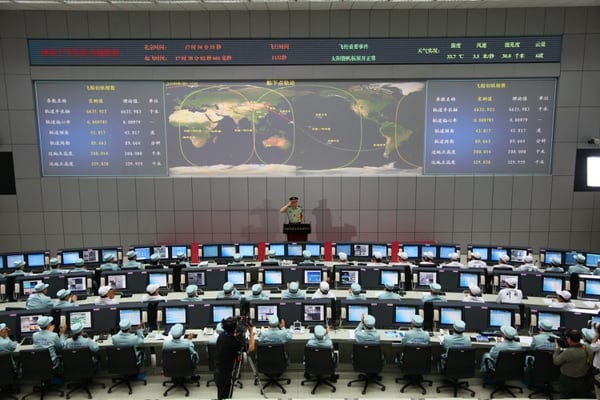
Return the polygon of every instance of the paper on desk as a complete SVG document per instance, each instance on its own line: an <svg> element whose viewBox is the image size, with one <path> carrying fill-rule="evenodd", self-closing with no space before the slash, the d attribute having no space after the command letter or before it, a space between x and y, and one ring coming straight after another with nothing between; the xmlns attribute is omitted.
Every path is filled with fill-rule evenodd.
<svg viewBox="0 0 600 400"><path fill-rule="evenodd" d="M348 330L348 334L349 338L350 339L354 340L355 338L355 331L353 330Z"/></svg>
<svg viewBox="0 0 600 400"><path fill-rule="evenodd" d="M530 336L519 336L519 340L522 345L530 346L533 338Z"/></svg>

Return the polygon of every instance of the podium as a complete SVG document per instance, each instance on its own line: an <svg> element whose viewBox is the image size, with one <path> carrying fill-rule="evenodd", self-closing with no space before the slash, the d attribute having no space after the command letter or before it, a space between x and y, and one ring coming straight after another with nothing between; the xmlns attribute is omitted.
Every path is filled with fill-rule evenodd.
<svg viewBox="0 0 600 400"><path fill-rule="evenodd" d="M287 240L291 242L302 242L307 241L307 237L311 232L311 225L307 223L290 223L286 224L283 224L283 231L287 236Z"/></svg>

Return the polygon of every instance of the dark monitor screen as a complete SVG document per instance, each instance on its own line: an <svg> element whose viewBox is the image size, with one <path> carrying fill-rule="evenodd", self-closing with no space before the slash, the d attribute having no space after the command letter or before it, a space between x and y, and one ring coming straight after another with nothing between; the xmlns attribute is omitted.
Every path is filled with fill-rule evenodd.
<svg viewBox="0 0 600 400"><path fill-rule="evenodd" d="M69 329L76 323L82 323L85 330L86 329L92 329L92 313L91 309L86 311L69 311L68 316Z"/></svg>
<svg viewBox="0 0 600 400"><path fill-rule="evenodd" d="M211 307L211 319L212 323L218 324L220 322L224 319L234 316L234 305L217 305L213 304Z"/></svg>
<svg viewBox="0 0 600 400"><path fill-rule="evenodd" d="M26 280L22 280L21 283L21 291L23 295L27 296L35 292L35 287L38 283L42 282L42 279L28 279Z"/></svg>
<svg viewBox="0 0 600 400"><path fill-rule="evenodd" d="M584 281L584 295L589 296L600 296L600 279L585 278Z"/></svg>
<svg viewBox="0 0 600 400"><path fill-rule="evenodd" d="M45 253L31 253L27 254L27 265L32 268L35 268L44 267L45 263Z"/></svg>
<svg viewBox="0 0 600 400"><path fill-rule="evenodd" d="M439 249L436 247L438 246L425 244L421 246L421 255L422 255L427 252L431 252L433 254L434 258L438 258L438 254L437 250Z"/></svg>
<svg viewBox="0 0 600 400"><path fill-rule="evenodd" d="M399 271L391 270L381 270L380 273L380 285L384 286L389 283L395 285L393 286L398 286L399 282Z"/></svg>
<svg viewBox="0 0 600 400"><path fill-rule="evenodd" d="M524 262L524 257L528 254L528 250L526 249L516 249L514 248L510 250L510 260L513 262Z"/></svg>
<svg viewBox="0 0 600 400"><path fill-rule="evenodd" d="M134 248L135 253L136 251L137 256L137 260L150 260L151 255L151 251L150 247L138 247Z"/></svg>
<svg viewBox="0 0 600 400"><path fill-rule="evenodd" d="M419 257L419 249L418 245L404 245L403 248L403 252L407 253L408 257L414 259Z"/></svg>
<svg viewBox="0 0 600 400"><path fill-rule="evenodd" d="M245 272L242 270L228 270L227 273L227 280L235 285L244 285L245 283Z"/></svg>
<svg viewBox="0 0 600 400"><path fill-rule="evenodd" d="M109 286L110 286L116 289L116 290L127 289L127 282L126 275L124 274L112 274L106 276L106 280Z"/></svg>
<svg viewBox="0 0 600 400"><path fill-rule="evenodd" d="M351 252L351 244L347 244L343 243L345 244L336 244L335 247L335 255L339 255L340 252L342 252L349 256L349 255L353 254Z"/></svg>
<svg viewBox="0 0 600 400"><path fill-rule="evenodd" d="M555 258L559 260L562 264L562 252L558 251L552 251L546 250L544 254L543 262L546 264L550 264L552 259Z"/></svg>
<svg viewBox="0 0 600 400"><path fill-rule="evenodd" d="M305 249L311 253L311 257L316 258L320 257L321 249L321 245L318 243L306 243L305 245Z"/></svg>
<svg viewBox="0 0 600 400"><path fill-rule="evenodd" d="M489 249L486 247L472 247L471 252L474 253L476 252L480 254L481 256L481 260L486 261L489 259Z"/></svg>
<svg viewBox="0 0 600 400"><path fill-rule="evenodd" d="M573 251L569 251L564 253L565 258L564 259L564 264L571 265L575 264L575 257L578 253Z"/></svg>
<svg viewBox="0 0 600 400"><path fill-rule="evenodd" d="M353 256L358 257L368 257L371 255L369 249L369 245L367 244L354 244L353 247Z"/></svg>
<svg viewBox="0 0 600 400"><path fill-rule="evenodd" d="M202 248L202 257L205 258L216 258L219 256L219 252L218 245L203 245Z"/></svg>
<svg viewBox="0 0 600 400"><path fill-rule="evenodd" d="M298 257L302 256L303 249L302 248L302 244L292 243L288 243L287 246L287 256L294 257Z"/></svg>
<svg viewBox="0 0 600 400"><path fill-rule="evenodd" d="M269 270L264 270L264 284L267 285L282 285L283 281L283 271L281 270L275 270L267 269Z"/></svg>
<svg viewBox="0 0 600 400"><path fill-rule="evenodd" d="M61 263L64 265L71 265L75 264L78 258L80 258L80 253L77 251L63 251L61 257Z"/></svg>
<svg viewBox="0 0 600 400"><path fill-rule="evenodd" d="M364 304L347 304L347 321L352 323L356 323L360 322L363 315L365 316L369 314L369 309L368 305Z"/></svg>
<svg viewBox="0 0 600 400"><path fill-rule="evenodd" d="M490 256L491 261L497 261L499 260L501 255L508 255L508 253L506 249L498 248L492 248L491 251L491 258Z"/></svg>
<svg viewBox="0 0 600 400"><path fill-rule="evenodd" d="M439 317L440 319L440 325L444 326L448 326L452 325L456 321L463 320L463 309L459 307L440 307L439 311L440 313Z"/></svg>
<svg viewBox="0 0 600 400"><path fill-rule="evenodd" d="M221 246L220 257L228 258L229 257L233 257L236 253L236 246L233 244L222 244Z"/></svg>
<svg viewBox="0 0 600 400"><path fill-rule="evenodd" d="M433 283L437 283L437 272L429 271L418 271L418 285L421 286L428 286Z"/></svg>
<svg viewBox="0 0 600 400"><path fill-rule="evenodd" d="M596 253L587 253L586 256L586 266L591 267L597 267L599 262L600 262L600 254Z"/></svg>
<svg viewBox="0 0 600 400"><path fill-rule="evenodd" d="M285 256L285 244L283 243L272 243L270 244L269 245L269 251L274 251L276 256L282 257Z"/></svg>
<svg viewBox="0 0 600 400"><path fill-rule="evenodd" d="M501 274L499 277L499 287L501 288L505 288L509 287L507 281L510 280L516 280L517 284L515 288L519 288L519 276L517 275L505 275Z"/></svg>
<svg viewBox="0 0 600 400"><path fill-rule="evenodd" d="M303 322L309 324L315 324L324 323L326 319L326 312L324 304L303 304Z"/></svg>
<svg viewBox="0 0 600 400"><path fill-rule="evenodd" d="M239 252L243 257L248 258L253 258L255 255L255 250L254 252L255 246L252 244L240 244L239 247Z"/></svg>
<svg viewBox="0 0 600 400"><path fill-rule="evenodd" d="M445 260L450 259L450 255L455 252L456 252L456 246L440 246L439 249L439 253L438 257Z"/></svg>
<svg viewBox="0 0 600 400"><path fill-rule="evenodd" d="M304 272L303 277L304 279L303 284L306 285L318 285L322 280L322 271L320 270L307 270L309 269L302 271Z"/></svg>
<svg viewBox="0 0 600 400"><path fill-rule="evenodd" d="M84 276L67 276L67 288L73 292L83 293L87 291L87 278Z"/></svg>
<svg viewBox="0 0 600 400"><path fill-rule="evenodd" d="M387 245L385 244L372 244L372 249L371 256L373 256L378 252L383 256L381 257L386 258L388 254L387 249Z"/></svg>
<svg viewBox="0 0 600 400"><path fill-rule="evenodd" d="M476 273L464 272L460 272L459 275L459 288L468 288L470 284L479 285L479 275Z"/></svg>
<svg viewBox="0 0 600 400"><path fill-rule="evenodd" d="M340 270L339 274L340 278L340 284L345 286L349 286L353 283L359 283L359 270Z"/></svg>
<svg viewBox="0 0 600 400"><path fill-rule="evenodd" d="M187 324L186 311L186 307L164 307L163 311L164 313L164 320L165 324L169 325L176 324Z"/></svg>
<svg viewBox="0 0 600 400"><path fill-rule="evenodd" d="M141 325L142 321L142 310L138 308L122 308L124 309L119 309L119 320L127 319L130 321L132 326L137 326Z"/></svg>
<svg viewBox="0 0 600 400"><path fill-rule="evenodd" d="M205 271L187 271L186 274L187 274L187 278L186 280L188 285L195 285L201 287L205 286L206 284L205 275Z"/></svg>
<svg viewBox="0 0 600 400"><path fill-rule="evenodd" d="M488 310L489 322L489 326L494 328L498 328L505 325L512 326L512 322L513 318L512 317L513 313L509 310L499 309L494 309L492 308Z"/></svg>
<svg viewBox="0 0 600 400"><path fill-rule="evenodd" d="M25 261L25 256L22 254L15 254L13 255L8 255L6 256L8 269L9 268L13 268L15 262L21 261Z"/></svg>
<svg viewBox="0 0 600 400"><path fill-rule="evenodd" d="M155 284L159 286L160 288L164 288L168 287L168 274L166 273L150 272L148 275L148 284Z"/></svg>
<svg viewBox="0 0 600 400"><path fill-rule="evenodd" d="M155 246L157 247L153 247L153 252L159 254L160 259L169 259L169 248L166 246Z"/></svg>
<svg viewBox="0 0 600 400"><path fill-rule="evenodd" d="M540 326L540 322L543 320L547 320L551 321L552 325L552 330L557 330L562 326L561 319L561 314L559 313L545 312L540 311L539 313L538 311L538 329Z"/></svg>
<svg viewBox="0 0 600 400"><path fill-rule="evenodd" d="M113 260L118 260L118 249L114 248L110 248L112 249L102 249L101 252L102 256L102 260L106 259L104 258L110 255L111 256L115 259Z"/></svg>
<svg viewBox="0 0 600 400"><path fill-rule="evenodd" d="M178 258L180 254L183 254L186 258L188 254L187 250L187 246L183 245L181 246L171 246L171 258L176 259L174 258Z"/></svg>
<svg viewBox="0 0 600 400"><path fill-rule="evenodd" d="M405 325L411 323L414 315L416 315L416 310L414 306L409 306L395 305L395 313L394 320L395 324Z"/></svg>
<svg viewBox="0 0 600 400"><path fill-rule="evenodd" d="M108 333L114 331L118 329L118 308L114 306L108 307L99 307L93 309L93 328L94 332Z"/></svg>
<svg viewBox="0 0 600 400"><path fill-rule="evenodd" d="M558 291L562 290L563 281L562 278L558 277L547 276L543 276L542 281L542 291L546 293L555 293Z"/></svg>
<svg viewBox="0 0 600 400"><path fill-rule="evenodd" d="M260 324L264 324L268 323L269 317L273 315L277 316L279 315L278 308L278 304L257 304L256 307L256 313L255 311L256 318L256 322Z"/></svg>
<svg viewBox="0 0 600 400"><path fill-rule="evenodd" d="M39 331L38 319L42 317L42 314L34 314L30 315L20 315L19 318L20 335L22 336L26 335L30 335L38 331Z"/></svg>

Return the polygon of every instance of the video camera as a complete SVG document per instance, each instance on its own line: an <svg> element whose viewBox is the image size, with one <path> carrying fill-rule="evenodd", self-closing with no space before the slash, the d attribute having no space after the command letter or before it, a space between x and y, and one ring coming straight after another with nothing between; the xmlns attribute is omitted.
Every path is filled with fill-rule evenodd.
<svg viewBox="0 0 600 400"><path fill-rule="evenodd" d="M252 326L252 323L250 319L246 316L237 316L234 318L236 325L236 329L235 327L234 335L238 341L246 341L246 333L248 329L248 328Z"/></svg>

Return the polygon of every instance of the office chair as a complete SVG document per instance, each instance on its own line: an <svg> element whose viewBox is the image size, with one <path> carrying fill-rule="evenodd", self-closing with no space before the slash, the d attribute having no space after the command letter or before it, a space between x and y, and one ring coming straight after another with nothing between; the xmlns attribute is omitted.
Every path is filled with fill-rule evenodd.
<svg viewBox="0 0 600 400"><path fill-rule="evenodd" d="M33 386L33 390L21 398L23 400L32 395L39 393L41 400L45 396L48 391L52 390L58 392L61 397L65 394L63 391L53 388L51 382L54 377L54 366L48 349L42 349L20 350L20 356L22 371L22 379L38 382L38 384Z"/></svg>
<svg viewBox="0 0 600 400"><path fill-rule="evenodd" d="M337 377L335 374L335 362L333 356L333 350L324 348L312 347L305 347L304 357L305 369L305 377L308 378L300 382L303 387L305 383L314 382L315 384L310 394L315 394L317 388L321 385L328 385L334 393L336 389L332 382L337 382ZM314 375L314 379L310 377Z"/></svg>
<svg viewBox="0 0 600 400"><path fill-rule="evenodd" d="M491 379L491 383L497 387L490 395L492 399L496 393L500 391L504 391L508 393L513 397L516 397L511 389L518 389L519 393L523 393L522 387L507 384L506 382L510 380L521 380L523 376L523 371L526 353L524 349L518 350L501 351L498 356L495 366L492 359L486 359L486 366L488 371L486 375L487 380ZM489 383L485 378L483 384L483 388Z"/></svg>
<svg viewBox="0 0 600 400"><path fill-rule="evenodd" d="M280 382L285 382L286 384L290 384L292 380L285 378L279 378L287 368L287 359L285 351L284 344L280 343L278 344L259 344L256 346L257 354L257 368L258 372L264 374L267 378L265 384L262 386L262 390L271 385L275 385L281 389L282 393L286 394L286 390L283 387ZM255 385L259 383L256 380Z"/></svg>
<svg viewBox="0 0 600 400"><path fill-rule="evenodd" d="M475 396L475 392L469 388L469 384L468 381L462 381L459 379L471 378L475 376L476 360L476 352L475 348L469 347L454 347L449 349L442 371L445 379L445 384L436 388L436 392L440 393L442 389L449 388L453 388L454 392L454 397L457 397L458 390L463 390L467 391L471 394L471 398Z"/></svg>
<svg viewBox="0 0 600 400"><path fill-rule="evenodd" d="M16 376L13 364L13 359L11 353L0 353L0 398L8 398L13 400L17 400L17 397L8 394L6 389L14 389L17 382Z"/></svg>
<svg viewBox="0 0 600 400"><path fill-rule="evenodd" d="M539 388L530 394L529 393L529 398L539 395L552 399L552 394L559 393L553 389L553 383L558 382L560 375L560 368L554 364L552 359L553 351L549 350L537 350L533 352L534 360L531 368L529 372L530 381L529 386L531 388Z"/></svg>
<svg viewBox="0 0 600 400"><path fill-rule="evenodd" d="M71 394L77 390L84 390L87 394L89 399L93 398L88 386L95 385L99 385L105 389L104 383L94 383L93 380L97 370L97 365L94 360L92 352L87 348L79 348L77 349L64 349L61 353L63 364L64 375L65 381L69 390L66 394L66 398L69 399Z"/></svg>
<svg viewBox="0 0 600 400"><path fill-rule="evenodd" d="M421 389L422 394L426 394L426 390L423 385L423 383L427 383L432 386L433 381L423 379L423 375L428 374L431 369L431 355L432 349L430 345L413 344L409 344L404 346L399 366L405 374L402 378L396 378L396 383L402 381L406 381L406 384L401 388L400 392L403 394L407 387L415 385Z"/></svg>
<svg viewBox="0 0 600 400"><path fill-rule="evenodd" d="M130 395L132 392L131 382L138 380L137 376L140 371L140 366L137 362L137 358L135 350L133 346L113 346L115 345L106 347L107 361L107 369L110 374L116 375L118 376L112 379L113 385L108 389L108 393L111 393L114 388L122 384L126 384L129 390ZM147 381L144 379L142 384L147 385Z"/></svg>
<svg viewBox="0 0 600 400"><path fill-rule="evenodd" d="M196 366L191 358L189 349L166 350L162 350L163 368L163 375L171 379L168 381L163 382L163 386L170 384L172 385L162 394L166 397L170 391L176 387L180 387L185 390L185 397L189 396L189 391L186 385L187 382L195 383L199 387L200 377L192 375Z"/></svg>
<svg viewBox="0 0 600 400"><path fill-rule="evenodd" d="M358 379L348 382L348 386L350 386L354 383L359 382L364 382L362 394L366 394L367 388L369 384L374 384L379 386L382 392L385 390L385 386L380 382L381 376L379 375L383 368L384 361L380 344L361 344L355 343L353 346L353 353L352 362L354 371L359 372L359 376Z"/></svg>

